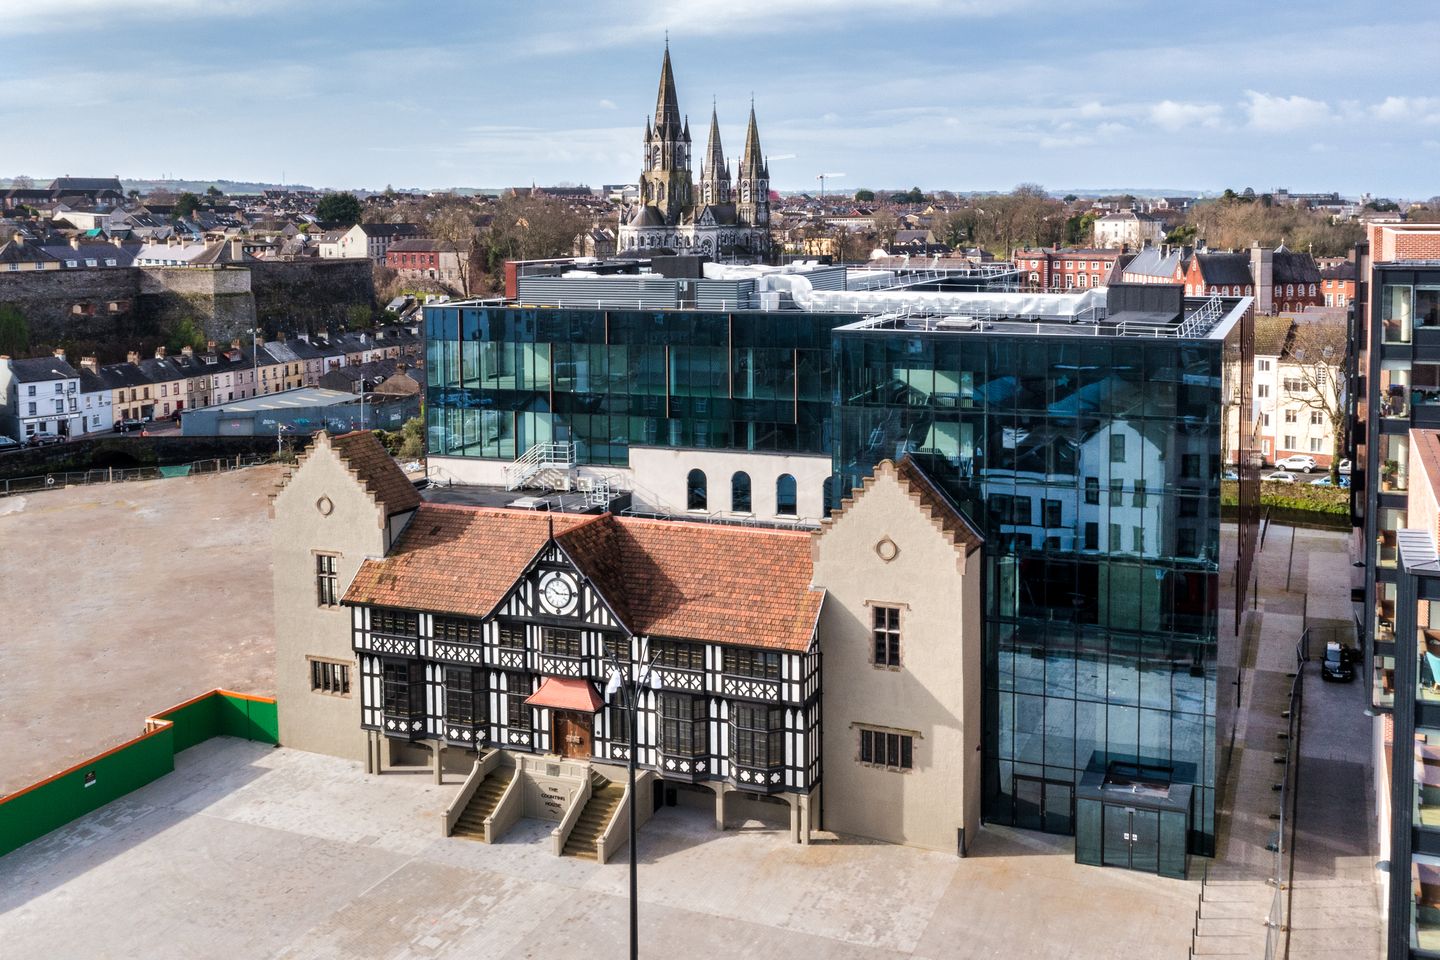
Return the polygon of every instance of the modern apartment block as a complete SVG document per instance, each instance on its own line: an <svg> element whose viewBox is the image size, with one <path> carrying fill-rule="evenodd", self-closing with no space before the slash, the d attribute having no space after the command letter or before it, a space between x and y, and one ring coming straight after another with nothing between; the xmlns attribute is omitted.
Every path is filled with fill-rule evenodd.
<svg viewBox="0 0 1440 960"><path fill-rule="evenodd" d="M1423 224L1373 224L1358 251L1356 297L1351 321L1350 394L1352 481L1352 511L1362 537L1358 559L1364 562L1364 612L1361 625L1371 686L1371 704L1380 711L1389 710L1394 701L1397 648L1395 628L1398 532L1409 525L1407 501L1412 473L1411 429L1440 429L1440 226Z"/></svg>
<svg viewBox="0 0 1440 960"><path fill-rule="evenodd" d="M1081 294L1007 294L935 288L935 281L827 267L745 268L656 263L635 271L600 264L518 283L517 299L427 307L428 438L434 477L459 483L553 486L627 491L633 513L812 526L883 462L911 458L952 498L984 537L985 818L992 821L1083 836L1082 857L1157 869L1158 805L1133 828L1082 801L1124 788L1186 811L1186 848L1200 854L1213 850L1220 743L1228 737L1223 678L1239 597L1219 585L1222 564L1246 584L1254 530L1242 521L1235 542L1220 543L1221 391L1223 353L1252 357L1250 299L1185 299L1180 288L1118 287ZM1106 838L1145 837L1144 852L1109 850ZM1246 468L1242 517L1253 516L1253 478ZM1249 366L1240 391L1249 409Z"/></svg>

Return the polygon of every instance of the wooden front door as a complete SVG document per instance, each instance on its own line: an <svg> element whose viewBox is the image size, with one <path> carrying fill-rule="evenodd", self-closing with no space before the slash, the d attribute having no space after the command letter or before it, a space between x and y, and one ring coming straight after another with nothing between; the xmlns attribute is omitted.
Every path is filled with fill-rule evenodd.
<svg viewBox="0 0 1440 960"><path fill-rule="evenodd" d="M554 721L552 733L552 747L556 753L566 758L590 759L592 752L593 717L576 712L556 710L554 714Z"/></svg>

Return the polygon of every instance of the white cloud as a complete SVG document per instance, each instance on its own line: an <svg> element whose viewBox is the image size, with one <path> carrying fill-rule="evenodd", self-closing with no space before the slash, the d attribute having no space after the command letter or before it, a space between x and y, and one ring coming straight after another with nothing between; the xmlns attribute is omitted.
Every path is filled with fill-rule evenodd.
<svg viewBox="0 0 1440 960"><path fill-rule="evenodd" d="M1376 118L1386 122L1405 122L1440 123L1440 98L1432 97L1418 97L1390 96L1373 107L1372 112Z"/></svg>
<svg viewBox="0 0 1440 960"><path fill-rule="evenodd" d="M5 0L0 5L0 36L44 33L89 28L93 29L118 22L181 18L247 17L272 11L282 6L282 0L68 0L62 5L43 0Z"/></svg>
<svg viewBox="0 0 1440 960"><path fill-rule="evenodd" d="M1250 90L1245 93L1247 99L1240 104L1248 112L1250 126L1256 129L1271 131L1287 131L1320 124L1329 120L1332 114L1330 106L1325 102L1296 95L1287 97L1269 95Z"/></svg>
<svg viewBox="0 0 1440 960"><path fill-rule="evenodd" d="M597 103L598 106L603 109L612 110L617 109L615 102L607 98L602 98Z"/></svg>
<svg viewBox="0 0 1440 960"><path fill-rule="evenodd" d="M1167 99L1151 105L1148 112L1151 121L1166 130L1175 131L1197 126L1214 128L1220 124L1224 111L1218 104L1181 102Z"/></svg>

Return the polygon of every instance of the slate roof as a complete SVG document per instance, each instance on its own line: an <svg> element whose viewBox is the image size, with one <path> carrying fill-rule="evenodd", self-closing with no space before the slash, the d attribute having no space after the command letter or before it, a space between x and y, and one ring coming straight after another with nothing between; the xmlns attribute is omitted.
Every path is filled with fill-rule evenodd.
<svg viewBox="0 0 1440 960"><path fill-rule="evenodd" d="M419 233L419 229L417 225L409 223L367 223L359 225L367 237L382 237L413 236Z"/></svg>
<svg viewBox="0 0 1440 960"><path fill-rule="evenodd" d="M1155 247L1146 247L1139 251L1123 269L1123 273L1145 276L1173 278L1182 258L1179 250L1173 250L1166 254L1160 249Z"/></svg>
<svg viewBox="0 0 1440 960"><path fill-rule="evenodd" d="M17 382L37 382L79 378L79 374L65 359L53 356L11 359L11 374Z"/></svg>
<svg viewBox="0 0 1440 960"><path fill-rule="evenodd" d="M456 244L450 241L425 238L414 238L392 242L386 251L399 253L410 252L457 252L458 248Z"/></svg>
<svg viewBox="0 0 1440 960"><path fill-rule="evenodd" d="M1236 286L1254 285L1250 270L1250 259L1247 253L1197 253L1193 256L1198 263L1201 275L1206 285L1221 285Z"/></svg>
<svg viewBox="0 0 1440 960"><path fill-rule="evenodd" d="M416 488L398 467L371 431L357 431L330 438L330 445L385 511L387 516L415 509L422 502Z"/></svg>
<svg viewBox="0 0 1440 960"><path fill-rule="evenodd" d="M8 241L0 245L0 264L44 262L53 262L57 259L37 246Z"/></svg>
<svg viewBox="0 0 1440 960"><path fill-rule="evenodd" d="M1347 260L1320 271L1320 275L1323 279L1332 280L1355 280L1357 276L1355 261Z"/></svg>
<svg viewBox="0 0 1440 960"><path fill-rule="evenodd" d="M374 604L476 617L490 615L555 530L555 540L633 633L762 648L801 651L809 649L824 592L811 587L811 546L808 532L758 529L602 515L592 517L427 503L421 505L386 559L365 561L344 597L347 604Z"/></svg>
<svg viewBox="0 0 1440 960"><path fill-rule="evenodd" d="M1282 283L1319 283L1321 279L1319 270L1310 254L1277 249L1274 254L1273 282L1277 284Z"/></svg>

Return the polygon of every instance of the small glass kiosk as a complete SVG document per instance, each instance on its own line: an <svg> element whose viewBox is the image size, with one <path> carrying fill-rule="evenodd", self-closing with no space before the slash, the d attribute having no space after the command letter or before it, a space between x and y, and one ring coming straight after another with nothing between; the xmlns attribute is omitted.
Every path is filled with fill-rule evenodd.
<svg viewBox="0 0 1440 960"><path fill-rule="evenodd" d="M1191 805L1193 788L1190 784L1174 782L1175 768L1160 763L1108 761L1093 759L1083 775L1076 794L1076 862L1087 864L1119 867L1184 879L1187 870L1189 833L1192 825Z"/></svg>

